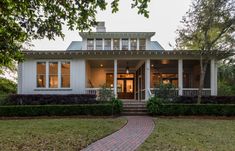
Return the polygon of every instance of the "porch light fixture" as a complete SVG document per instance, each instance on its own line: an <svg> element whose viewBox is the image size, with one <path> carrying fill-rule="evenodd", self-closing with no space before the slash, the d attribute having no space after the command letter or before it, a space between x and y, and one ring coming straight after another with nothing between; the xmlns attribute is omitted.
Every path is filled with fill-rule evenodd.
<svg viewBox="0 0 235 151"><path fill-rule="evenodd" d="M128 61L127 63L126 70L126 74L129 74L129 70Z"/></svg>

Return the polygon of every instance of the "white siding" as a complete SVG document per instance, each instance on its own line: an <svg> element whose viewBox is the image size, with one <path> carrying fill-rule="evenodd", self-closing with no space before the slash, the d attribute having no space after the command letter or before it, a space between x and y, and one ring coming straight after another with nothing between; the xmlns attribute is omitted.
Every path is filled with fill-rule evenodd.
<svg viewBox="0 0 235 151"><path fill-rule="evenodd" d="M70 78L71 87L69 88L59 88L53 89L47 88L37 88L36 85L36 65L37 61L52 61L48 60L44 59L46 60L26 60L21 64L23 65L19 65L19 75L22 77L17 80L19 80L18 93L21 94L70 94L83 93L85 89L86 78L85 77L85 60L68 60L71 64L71 69L70 73L71 79ZM62 61L60 60L52 60L54 61Z"/></svg>

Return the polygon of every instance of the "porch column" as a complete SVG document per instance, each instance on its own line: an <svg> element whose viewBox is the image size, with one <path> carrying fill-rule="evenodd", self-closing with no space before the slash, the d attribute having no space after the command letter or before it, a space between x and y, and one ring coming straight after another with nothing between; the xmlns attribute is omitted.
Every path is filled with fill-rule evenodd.
<svg viewBox="0 0 235 151"><path fill-rule="evenodd" d="M150 59L147 59L145 62L145 100L148 100L150 96L149 92L150 90Z"/></svg>
<svg viewBox="0 0 235 151"><path fill-rule="evenodd" d="M184 60L180 59L178 61L178 95L181 96L183 95L183 61Z"/></svg>
<svg viewBox="0 0 235 151"><path fill-rule="evenodd" d="M218 94L217 95L218 87L217 85L218 81L217 80L218 76L217 78L218 70L218 66L216 61L215 64L215 74L214 72L215 78L215 82L214 89L215 87L214 91L214 95L217 96Z"/></svg>
<svg viewBox="0 0 235 151"><path fill-rule="evenodd" d="M216 83L215 78L215 61L213 58L210 63L210 81L211 95L214 95L212 96L216 95L215 92L215 81Z"/></svg>
<svg viewBox="0 0 235 151"><path fill-rule="evenodd" d="M114 62L114 88L113 86L114 90L114 95L116 99L117 97L117 59L115 59Z"/></svg>

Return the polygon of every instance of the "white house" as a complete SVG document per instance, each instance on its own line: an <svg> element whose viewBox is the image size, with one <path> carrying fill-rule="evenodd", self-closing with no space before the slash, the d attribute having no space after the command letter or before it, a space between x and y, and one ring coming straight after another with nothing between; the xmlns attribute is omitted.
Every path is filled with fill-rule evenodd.
<svg viewBox="0 0 235 151"><path fill-rule="evenodd" d="M172 83L176 88L176 95L197 95L200 76L199 67L200 51L174 51L164 50L162 46L156 41L151 41L151 37L156 33L152 32L106 32L104 22L100 22L97 27L96 32L81 32L82 41L73 41L66 50L60 51L24 51L25 59L24 63L19 63L18 78L18 94L68 94L91 93L96 93L100 86L106 84L106 86L111 87L115 96L122 99L147 100L150 96L154 89L158 87L161 82L166 83ZM210 56L211 60L206 73L203 92L204 95L217 95L217 69L216 60L223 58L222 53L216 53L208 52L205 54Z"/></svg>

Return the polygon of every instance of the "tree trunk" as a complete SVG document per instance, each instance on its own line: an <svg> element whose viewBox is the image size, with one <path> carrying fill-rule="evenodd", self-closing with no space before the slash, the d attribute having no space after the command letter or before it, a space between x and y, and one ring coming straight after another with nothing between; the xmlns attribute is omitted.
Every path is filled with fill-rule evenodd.
<svg viewBox="0 0 235 151"><path fill-rule="evenodd" d="M199 83L198 96L197 104L200 104L201 103L202 91L202 90L204 86L204 80L206 72L207 67L209 62L208 60L205 60L204 64L203 61L202 56L200 59L200 79Z"/></svg>

